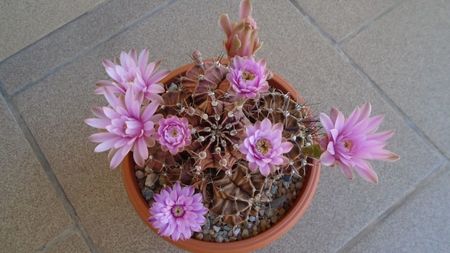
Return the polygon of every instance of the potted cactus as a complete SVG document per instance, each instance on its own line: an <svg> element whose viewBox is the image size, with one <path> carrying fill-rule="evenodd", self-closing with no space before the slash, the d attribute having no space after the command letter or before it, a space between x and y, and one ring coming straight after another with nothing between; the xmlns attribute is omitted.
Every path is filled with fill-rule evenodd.
<svg viewBox="0 0 450 253"><path fill-rule="evenodd" d="M151 228L173 244L193 252L248 252L267 245L289 230L301 218L312 199L319 179L321 163L327 166L338 166L348 178L353 178L353 171L369 182L376 183L378 179L367 160L376 159L391 161L398 159L397 155L385 149L386 141L394 134L390 131L375 133L382 120L382 116L370 117L370 103L356 108L347 119L335 108L329 115L321 113L319 119L314 118L309 108L296 90L279 76L270 72L265 61L256 59L255 52L261 47L256 23L252 17L250 0L242 0L240 8L239 21L232 23L226 14L218 20L226 35L224 44L227 56L204 59L197 49L192 55L192 62L171 72L159 69L159 62L149 62L148 50L121 52L119 63L107 60L102 63L111 79L97 82L96 93L104 96L109 105L92 109L96 118L87 119L86 124L103 130L90 136L90 140L99 144L94 152L109 151L110 167L115 168L121 164L125 187L131 201L139 215Z"/></svg>

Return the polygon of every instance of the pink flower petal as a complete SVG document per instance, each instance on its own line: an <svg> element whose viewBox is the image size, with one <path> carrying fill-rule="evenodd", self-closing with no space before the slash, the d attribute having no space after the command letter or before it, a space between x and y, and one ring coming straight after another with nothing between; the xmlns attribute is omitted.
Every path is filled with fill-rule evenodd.
<svg viewBox="0 0 450 253"><path fill-rule="evenodd" d="M320 113L320 121L322 125L326 131L329 131L334 128L334 124L328 116L329 115L323 114L325 113Z"/></svg>
<svg viewBox="0 0 450 253"><path fill-rule="evenodd" d="M355 167L354 169L360 177L369 182L376 184L378 183L378 177L374 170L372 169L371 165L363 160L358 160L360 161L355 161Z"/></svg>
<svg viewBox="0 0 450 253"><path fill-rule="evenodd" d="M322 153L320 159L321 163L326 166L333 166L335 163L335 157L332 155L327 151L326 151Z"/></svg>

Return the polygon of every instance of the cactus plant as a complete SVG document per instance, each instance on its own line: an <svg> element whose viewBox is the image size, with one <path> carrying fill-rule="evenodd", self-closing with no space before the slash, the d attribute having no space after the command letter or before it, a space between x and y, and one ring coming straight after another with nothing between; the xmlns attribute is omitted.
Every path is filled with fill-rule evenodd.
<svg viewBox="0 0 450 253"><path fill-rule="evenodd" d="M338 165L347 177L352 178L354 170L366 180L376 183L378 179L367 160L396 160L399 156L383 148L393 132L374 133L384 118L380 116L370 117L370 103L358 108L346 119L340 111L333 109L330 116L321 113L320 120L326 132L324 136L320 136L318 122L312 115L307 104L296 102L301 100L283 90L270 85L273 75L267 67L265 60L256 60L255 52L262 46L257 34L257 24L251 15L252 9L250 0L241 0L239 21L232 23L226 14L218 20L226 35L224 45L228 58L223 55L205 60L198 49L192 53L192 65L179 76L162 82L168 71L158 70L159 62L149 62L147 49L138 54L135 50L121 54L119 64L108 60L104 62L105 69L112 80L103 80L98 82L97 94L104 95L110 105L92 110L97 118L87 119L86 124L104 130L89 137L98 144L96 152L110 150L111 168L116 168L129 152L133 153L136 179L144 199L151 207L149 221L163 236L171 236L172 240L188 239L192 236L200 240L223 242L245 239L264 231L277 222L291 206L302 189L303 181L316 158L326 165Z"/></svg>

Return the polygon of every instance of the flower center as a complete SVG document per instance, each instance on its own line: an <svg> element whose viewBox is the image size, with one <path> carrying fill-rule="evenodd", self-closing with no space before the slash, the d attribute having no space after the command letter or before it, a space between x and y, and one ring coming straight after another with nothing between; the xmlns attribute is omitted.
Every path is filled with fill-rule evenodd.
<svg viewBox="0 0 450 253"><path fill-rule="evenodd" d="M352 141L351 140L348 140L344 141L344 147L349 151L350 151L353 145Z"/></svg>
<svg viewBox="0 0 450 253"><path fill-rule="evenodd" d="M271 150L272 149L272 145L270 141L266 139L261 139L256 142L256 149L260 154L264 155L268 154Z"/></svg>
<svg viewBox="0 0 450 253"><path fill-rule="evenodd" d="M178 218L179 217L183 216L185 212L182 206L176 205L172 207L171 211L174 217Z"/></svg>
<svg viewBox="0 0 450 253"><path fill-rule="evenodd" d="M170 135L175 138L176 136L177 138L178 134L177 128L176 130L175 128L171 130Z"/></svg>
<svg viewBox="0 0 450 253"><path fill-rule="evenodd" d="M247 81L250 81L254 79L255 78L255 74L251 72L247 71L243 71L242 76L243 79Z"/></svg>

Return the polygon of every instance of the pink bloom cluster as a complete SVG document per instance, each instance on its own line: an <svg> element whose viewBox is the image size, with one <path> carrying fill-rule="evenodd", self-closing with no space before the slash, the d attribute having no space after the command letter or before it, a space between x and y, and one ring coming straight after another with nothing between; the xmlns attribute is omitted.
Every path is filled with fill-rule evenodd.
<svg viewBox="0 0 450 253"><path fill-rule="evenodd" d="M150 216L149 220L156 229L158 229L160 235L169 236L174 240L185 240L190 238L193 232L197 232L201 231L201 225L203 225L206 220L205 215L208 211L208 209L204 207L203 203L202 195L199 193L194 194L194 188L191 186L181 187L179 181L172 187L167 187L153 197L155 201L149 210Z"/></svg>
<svg viewBox="0 0 450 253"><path fill-rule="evenodd" d="M262 175L266 176L277 169L277 166L281 165L287 162L287 158L282 155L289 152L293 148L293 144L287 141L283 142L282 135L283 127L280 123L273 125L269 119L265 118L262 122L255 123L255 125L246 127L246 137L240 147L241 152L246 155L246 158L249 163L249 168L253 171L259 170Z"/></svg>
<svg viewBox="0 0 450 253"><path fill-rule="evenodd" d="M160 81L168 74L168 70L158 70L159 64L158 62L149 62L149 53L147 49L145 49L140 52L139 57L134 49L129 52L121 52L119 64L109 60L104 60L103 64L107 73L112 80L101 80L97 82L98 87L96 92L100 94L104 94L105 90L109 90L114 93L125 94L128 89L133 88L137 95L143 96L148 100L162 101L159 94L164 93L164 88Z"/></svg>
<svg viewBox="0 0 450 253"><path fill-rule="evenodd" d="M321 141L321 147L324 151L320 157L321 163L327 166L338 165L343 173L350 179L353 179L353 170L364 179L373 183L378 183L378 177L367 160L375 160L394 161L399 159L398 155L385 149L387 142L393 135L393 131L376 132L382 122L384 117L381 115L370 117L371 109L370 103L366 103L361 107L356 108L346 120L343 113L334 108L331 111L330 116L323 113L320 114L320 120L327 134Z"/></svg>
<svg viewBox="0 0 450 253"><path fill-rule="evenodd" d="M128 153L132 150L134 160L139 166L143 166L148 156L148 147L155 145L155 132L154 125L163 116L154 114L162 100L160 94L164 92L164 87L160 82L169 72L165 70L158 71L158 63L153 62L149 62L149 54L147 49L143 49L138 55L134 49L127 53L121 52L119 65L107 59L103 63L105 70L112 80L101 80L97 83L98 87L96 92L105 96L110 106L93 109L94 115L98 118L92 118L84 121L91 126L105 131L91 135L90 140L100 144L96 147L95 152L101 152L110 150L109 157L111 159L110 168L116 168Z"/></svg>
<svg viewBox="0 0 450 253"><path fill-rule="evenodd" d="M128 153L133 150L133 156L135 161L139 166L143 166L145 161L148 157L148 146L152 146L155 144L154 135L154 123L163 117L155 114L159 104L156 102L152 102L145 107L141 109L142 100L134 94L133 89L126 90L125 96L118 97L106 89L105 96L109 103L109 106L93 109L93 113L97 118L86 119L85 123L95 128L102 129L105 131L89 136L92 142L101 143L95 148L95 152L101 152L110 150L109 156L111 160L110 165L112 169L116 168Z"/></svg>
<svg viewBox="0 0 450 253"><path fill-rule="evenodd" d="M165 119L164 119L159 122L158 135L158 140L162 147L166 148L173 155L181 151L183 148L191 143L191 133L188 122L186 118L179 118L175 116L171 116Z"/></svg>
<svg viewBox="0 0 450 253"><path fill-rule="evenodd" d="M268 92L269 86L267 80L269 75L266 70L266 64L264 60L257 61L252 57L243 57L235 56L231 64L229 73L227 75L227 79L230 83L233 90L237 96L244 98L255 98L262 92Z"/></svg>

